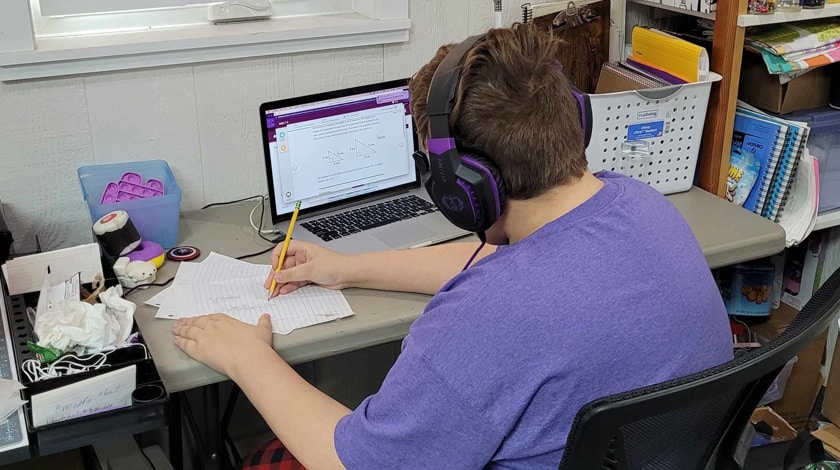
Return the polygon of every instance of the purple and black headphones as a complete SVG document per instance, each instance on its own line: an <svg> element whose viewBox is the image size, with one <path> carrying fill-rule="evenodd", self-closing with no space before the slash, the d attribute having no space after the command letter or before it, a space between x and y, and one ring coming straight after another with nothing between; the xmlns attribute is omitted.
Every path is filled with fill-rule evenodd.
<svg viewBox="0 0 840 470"><path fill-rule="evenodd" d="M489 159L477 154L462 152L457 148L454 131L450 127L450 117L455 101L464 62L467 54L484 35L470 36L451 50L437 68L431 82L427 102L427 114L429 118L430 137L427 141L428 156L422 152L415 152L414 156L420 172L425 175L425 186L431 198L446 218L459 228L476 233L484 241L484 232L498 220L504 210L506 202L505 185L497 168ZM588 96L569 84L579 106L586 146L591 135L591 109Z"/></svg>

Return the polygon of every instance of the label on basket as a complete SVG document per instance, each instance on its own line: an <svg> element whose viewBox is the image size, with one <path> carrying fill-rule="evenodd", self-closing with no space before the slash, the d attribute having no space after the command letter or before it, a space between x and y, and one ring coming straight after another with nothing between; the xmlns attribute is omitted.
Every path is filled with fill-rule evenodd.
<svg viewBox="0 0 840 470"><path fill-rule="evenodd" d="M639 140L660 137L663 135L664 127L664 121L655 121L652 122L629 125L627 131L627 140Z"/></svg>

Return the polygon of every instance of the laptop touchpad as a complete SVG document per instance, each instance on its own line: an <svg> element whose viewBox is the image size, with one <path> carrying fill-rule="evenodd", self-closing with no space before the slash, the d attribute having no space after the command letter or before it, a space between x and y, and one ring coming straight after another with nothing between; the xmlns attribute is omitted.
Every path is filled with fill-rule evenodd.
<svg viewBox="0 0 840 470"><path fill-rule="evenodd" d="M405 221L373 229L369 231L370 234L391 247L405 247L433 239L437 235L434 231L422 224L409 221Z"/></svg>

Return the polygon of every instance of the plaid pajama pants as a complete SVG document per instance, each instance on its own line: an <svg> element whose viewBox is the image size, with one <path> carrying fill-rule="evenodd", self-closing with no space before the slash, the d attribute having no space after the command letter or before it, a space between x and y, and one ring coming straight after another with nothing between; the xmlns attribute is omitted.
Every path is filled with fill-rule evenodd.
<svg viewBox="0 0 840 470"><path fill-rule="evenodd" d="M296 460L287 450L279 440L274 439L256 450L244 459L242 470L305 470L305 467Z"/></svg>

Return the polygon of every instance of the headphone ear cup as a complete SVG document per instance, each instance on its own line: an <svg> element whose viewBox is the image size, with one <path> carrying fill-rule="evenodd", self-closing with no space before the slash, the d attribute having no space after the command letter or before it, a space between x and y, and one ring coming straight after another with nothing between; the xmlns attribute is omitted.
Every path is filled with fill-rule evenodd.
<svg viewBox="0 0 840 470"><path fill-rule="evenodd" d="M584 149L588 146L591 139L592 131L592 109L589 95L575 87L569 80L568 83L578 108L584 141Z"/></svg>
<svg viewBox="0 0 840 470"><path fill-rule="evenodd" d="M493 183L495 183L495 193L493 196L494 201L487 201L487 207L495 209L494 206L498 205L498 212L500 216L504 211L506 203L506 188L504 182L498 169L489 159L481 155L470 154L463 155L465 163L469 164L471 160L477 163L491 175ZM492 221L490 225L496 222L497 218L491 209L490 214ZM479 197L473 191L472 198Z"/></svg>

